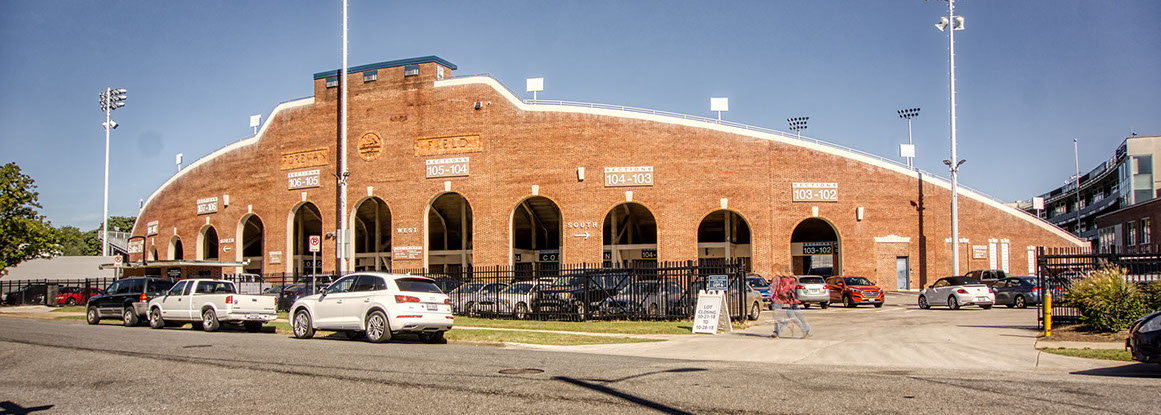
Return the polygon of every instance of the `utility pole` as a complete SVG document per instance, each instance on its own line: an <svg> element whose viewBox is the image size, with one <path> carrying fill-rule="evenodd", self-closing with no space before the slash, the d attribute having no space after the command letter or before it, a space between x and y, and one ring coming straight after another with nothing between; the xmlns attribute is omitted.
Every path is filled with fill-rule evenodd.
<svg viewBox="0 0 1161 415"><path fill-rule="evenodd" d="M117 89L107 88L104 93L99 94L99 98L100 108L106 113L106 120L102 125L105 130L105 161L104 182L102 238L102 256L109 256L108 237L108 199L109 187L108 183L109 173L109 162L110 130L117 128L118 124L111 119L111 111L124 106L125 95L126 89L120 88Z"/></svg>

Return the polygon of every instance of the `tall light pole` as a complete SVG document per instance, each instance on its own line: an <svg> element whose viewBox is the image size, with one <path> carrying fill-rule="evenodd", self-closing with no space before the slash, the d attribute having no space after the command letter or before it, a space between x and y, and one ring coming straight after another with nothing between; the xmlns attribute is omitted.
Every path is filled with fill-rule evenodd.
<svg viewBox="0 0 1161 415"><path fill-rule="evenodd" d="M341 174L339 178L340 192L340 227L338 235L338 272L343 275L347 269L347 242L348 238L347 203L348 192L347 185L349 174L347 162L348 120L348 19L348 0L343 0L342 47L342 65L340 78L341 82L341 134L339 154Z"/></svg>
<svg viewBox="0 0 1161 415"><path fill-rule="evenodd" d="M122 88L115 89L111 88L107 88L105 92L99 94L99 98L100 108L106 113L106 120L102 125L105 130L105 158L104 183L102 237L102 256L109 256L108 241L108 194L109 160L110 130L117 128L118 124L111 119L111 111L124 106L124 100L127 99L126 93L126 89Z"/></svg>
<svg viewBox="0 0 1161 415"><path fill-rule="evenodd" d="M908 143L906 148L900 153L907 158L907 163L908 167L914 169L914 165L913 160L915 156L915 150L912 137L912 129L911 120L919 115L920 109L919 107L899 110L897 112L900 118L906 119L908 126Z"/></svg>
<svg viewBox="0 0 1161 415"><path fill-rule="evenodd" d="M956 128L955 69L954 36L955 31L964 29L964 18L954 15L954 0L948 0L948 17L941 17L940 22L935 25L942 32L950 25L952 30L946 30L949 34L949 61L950 83L950 129L951 155L950 160L943 160L951 172L952 200L951 206L953 261L953 275L960 275L959 231L958 214L958 170L963 161L958 159L957 154Z"/></svg>
<svg viewBox="0 0 1161 415"><path fill-rule="evenodd" d="M1074 138L1074 150L1075 174L1076 199L1077 197L1076 206L1077 228L1076 234L1079 239L1081 231L1081 203L1079 173L1078 140Z"/></svg>
<svg viewBox="0 0 1161 415"><path fill-rule="evenodd" d="M801 132L799 131L806 129L809 117L795 117L793 118L788 118L787 121L791 130L796 132L797 138L801 139Z"/></svg>

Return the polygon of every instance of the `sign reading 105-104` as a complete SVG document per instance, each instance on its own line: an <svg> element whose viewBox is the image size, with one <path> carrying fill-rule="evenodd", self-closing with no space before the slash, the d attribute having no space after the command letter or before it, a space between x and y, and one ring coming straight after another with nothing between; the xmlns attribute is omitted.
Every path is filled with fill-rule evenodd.
<svg viewBox="0 0 1161 415"><path fill-rule="evenodd" d="M792 183L792 202L838 202L838 183Z"/></svg>
<svg viewBox="0 0 1161 415"><path fill-rule="evenodd" d="M454 157L456 158L432 159L426 160L426 178L453 177L461 177L469 175L469 157Z"/></svg>
<svg viewBox="0 0 1161 415"><path fill-rule="evenodd" d="M653 186L653 166L640 166L638 167L604 167L605 183L606 187Z"/></svg>

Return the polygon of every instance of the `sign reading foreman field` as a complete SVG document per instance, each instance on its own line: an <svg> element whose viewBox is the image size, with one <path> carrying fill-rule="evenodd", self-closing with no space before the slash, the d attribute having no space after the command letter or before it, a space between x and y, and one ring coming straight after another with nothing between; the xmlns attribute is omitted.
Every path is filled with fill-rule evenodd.
<svg viewBox="0 0 1161 415"><path fill-rule="evenodd" d="M434 137L418 138L415 141L415 156L428 156L450 154L480 152L482 149L480 135L461 135L457 136Z"/></svg>

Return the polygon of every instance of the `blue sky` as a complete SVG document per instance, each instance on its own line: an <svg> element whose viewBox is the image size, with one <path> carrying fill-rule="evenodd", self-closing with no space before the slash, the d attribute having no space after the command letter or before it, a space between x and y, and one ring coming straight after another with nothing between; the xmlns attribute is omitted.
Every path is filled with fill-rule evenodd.
<svg viewBox="0 0 1161 415"><path fill-rule="evenodd" d="M524 78L544 76L547 88L539 98L616 104L708 116L710 96L730 97L728 120L786 131L786 117L810 116L806 135L887 157L898 156L897 144L906 141L906 123L895 116L898 108L922 107L913 127L920 168L947 175L940 161L949 157L947 35L932 26L947 9L944 1L774 1L732 2L592 1L546 2L495 1L389 2L350 1L350 64L354 65L435 54L460 66L455 75L489 73L525 97ZM112 139L110 214L136 215L138 203L174 173L174 154L185 153L185 164L250 134L249 114L267 115L279 102L312 95L311 75L340 65L341 3L337 1L66 2L9 0L0 5L0 164L15 161L38 182L43 212L55 224L92 229L100 222L104 141L97 95L107 87L128 88L127 106L112 113L119 126ZM959 154L966 159L960 182L1007 201L1026 199L1061 185L1073 172L1072 139L1079 139L1082 172L1104 161L1130 132L1161 136L1161 2L960 0L956 12L966 18L966 30L956 32Z"/></svg>

